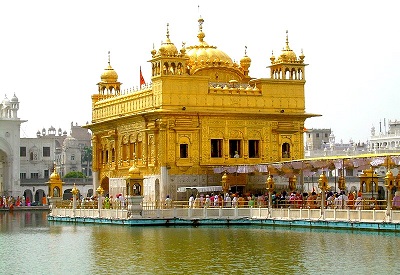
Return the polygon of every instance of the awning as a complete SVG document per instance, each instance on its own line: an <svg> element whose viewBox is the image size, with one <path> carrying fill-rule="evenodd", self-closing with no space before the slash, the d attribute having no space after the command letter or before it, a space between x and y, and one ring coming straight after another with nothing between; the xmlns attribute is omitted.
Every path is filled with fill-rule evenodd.
<svg viewBox="0 0 400 275"><path fill-rule="evenodd" d="M178 192L185 192L190 190L195 189L200 193L209 192L214 192L223 191L222 186L200 186L202 187L196 186L192 186L194 187L180 187L178 188Z"/></svg>

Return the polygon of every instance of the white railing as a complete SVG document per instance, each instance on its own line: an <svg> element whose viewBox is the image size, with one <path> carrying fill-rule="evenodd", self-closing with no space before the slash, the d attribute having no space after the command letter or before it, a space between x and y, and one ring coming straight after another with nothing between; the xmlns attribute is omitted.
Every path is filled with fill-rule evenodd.
<svg viewBox="0 0 400 275"><path fill-rule="evenodd" d="M178 218L185 219L238 219L242 218L263 219L300 220L317 220L336 221L359 222L387 222L400 223L400 210L374 210L326 209L322 212L321 209L298 208L294 209L290 208L272 208L270 212L268 208L234 208L214 207L212 208L182 208L160 209L142 210L141 217L148 219ZM130 212L125 209L82 209L60 208L53 208L50 213L49 216L97 218L114 219L130 219Z"/></svg>

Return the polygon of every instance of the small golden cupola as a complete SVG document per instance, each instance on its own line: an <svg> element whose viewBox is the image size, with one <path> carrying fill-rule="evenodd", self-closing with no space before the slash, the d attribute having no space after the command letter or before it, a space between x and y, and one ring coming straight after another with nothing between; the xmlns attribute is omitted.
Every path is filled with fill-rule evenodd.
<svg viewBox="0 0 400 275"><path fill-rule="evenodd" d="M305 81L305 66L308 66L304 62L305 57L302 50L300 57L297 57L294 51L289 47L288 31L286 31L286 44L278 58L275 58L274 54L270 57L271 65L267 67L271 68L270 69L271 79L292 80L296 80Z"/></svg>
<svg viewBox="0 0 400 275"><path fill-rule="evenodd" d="M57 181L60 180L60 175L56 172L55 168L52 174L51 174L49 179L53 181Z"/></svg>
<svg viewBox="0 0 400 275"><path fill-rule="evenodd" d="M245 46L245 54L240 61L240 66L243 70L245 76L248 76L249 74L249 68L251 64L251 58L247 56L247 46Z"/></svg>
<svg viewBox="0 0 400 275"><path fill-rule="evenodd" d="M289 44L288 35L288 31L286 31L286 44L284 48L283 47L282 52L278 59L278 61L285 62L290 62L297 61L297 57L293 50L290 49Z"/></svg>
<svg viewBox="0 0 400 275"><path fill-rule="evenodd" d="M153 48L151 51L152 58L150 61L152 65L152 77L164 76L171 75L182 75L186 74L186 63L188 59L186 52L184 48L179 51L175 45L170 39L169 24L167 25L166 41L162 42L160 48L156 51L153 44ZM184 42L182 46L184 47Z"/></svg>
<svg viewBox="0 0 400 275"><path fill-rule="evenodd" d="M61 198L62 196L63 183L60 176L57 172L55 163L54 162L53 169L53 173L50 175L49 180L47 183L48 185L48 193L49 197L54 198Z"/></svg>
<svg viewBox="0 0 400 275"><path fill-rule="evenodd" d="M118 76L117 72L113 69L110 63L110 52L108 52L108 64L107 68L105 68L103 73L101 75L101 81L105 83L114 83L118 81Z"/></svg>
<svg viewBox="0 0 400 275"><path fill-rule="evenodd" d="M120 88L121 84L118 80L118 75L116 71L112 68L110 60L110 52L108 52L108 66L104 70L100 77L102 81L98 83L98 90L100 95L119 95L120 93Z"/></svg>
<svg viewBox="0 0 400 275"><path fill-rule="evenodd" d="M162 43L158 51L158 54L162 56L176 56L178 55L178 51L176 47L173 42L172 43L170 39L169 28L169 24L167 24L167 29L166 40L163 42Z"/></svg>

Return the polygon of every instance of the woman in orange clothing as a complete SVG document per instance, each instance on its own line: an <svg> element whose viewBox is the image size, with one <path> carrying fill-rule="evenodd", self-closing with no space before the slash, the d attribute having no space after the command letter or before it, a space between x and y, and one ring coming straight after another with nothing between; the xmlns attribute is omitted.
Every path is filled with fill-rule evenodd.
<svg viewBox="0 0 400 275"><path fill-rule="evenodd" d="M354 209L354 201L355 197L353 192L350 192L348 196L348 200L347 204L349 209Z"/></svg>

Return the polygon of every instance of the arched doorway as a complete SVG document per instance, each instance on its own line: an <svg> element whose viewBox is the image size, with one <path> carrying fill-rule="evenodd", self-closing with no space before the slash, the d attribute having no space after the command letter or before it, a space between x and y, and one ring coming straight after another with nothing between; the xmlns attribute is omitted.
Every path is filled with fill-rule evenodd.
<svg viewBox="0 0 400 275"><path fill-rule="evenodd" d="M72 189L66 189L63 194L63 200L71 200L72 198L72 192L71 194Z"/></svg>
<svg viewBox="0 0 400 275"><path fill-rule="evenodd" d="M104 177L101 181L100 185L103 189L104 190L104 194L102 195L106 196L109 195L109 179L108 177Z"/></svg>
<svg viewBox="0 0 400 275"><path fill-rule="evenodd" d="M46 196L44 190L40 189L38 189L35 193L35 197L34 202L38 203L37 204L37 205L41 205L46 204Z"/></svg>
<svg viewBox="0 0 400 275"><path fill-rule="evenodd" d="M10 175L10 170L13 167L9 167L7 154L5 151L1 150L2 145L0 139L0 194L1 196L5 196L14 195L9 192L11 188L13 187L6 183L12 182L11 178L9 177Z"/></svg>
<svg viewBox="0 0 400 275"><path fill-rule="evenodd" d="M28 204L30 205L33 201L33 194L31 190L30 189L26 189L23 194L23 195L25 199L25 204L28 205Z"/></svg>

